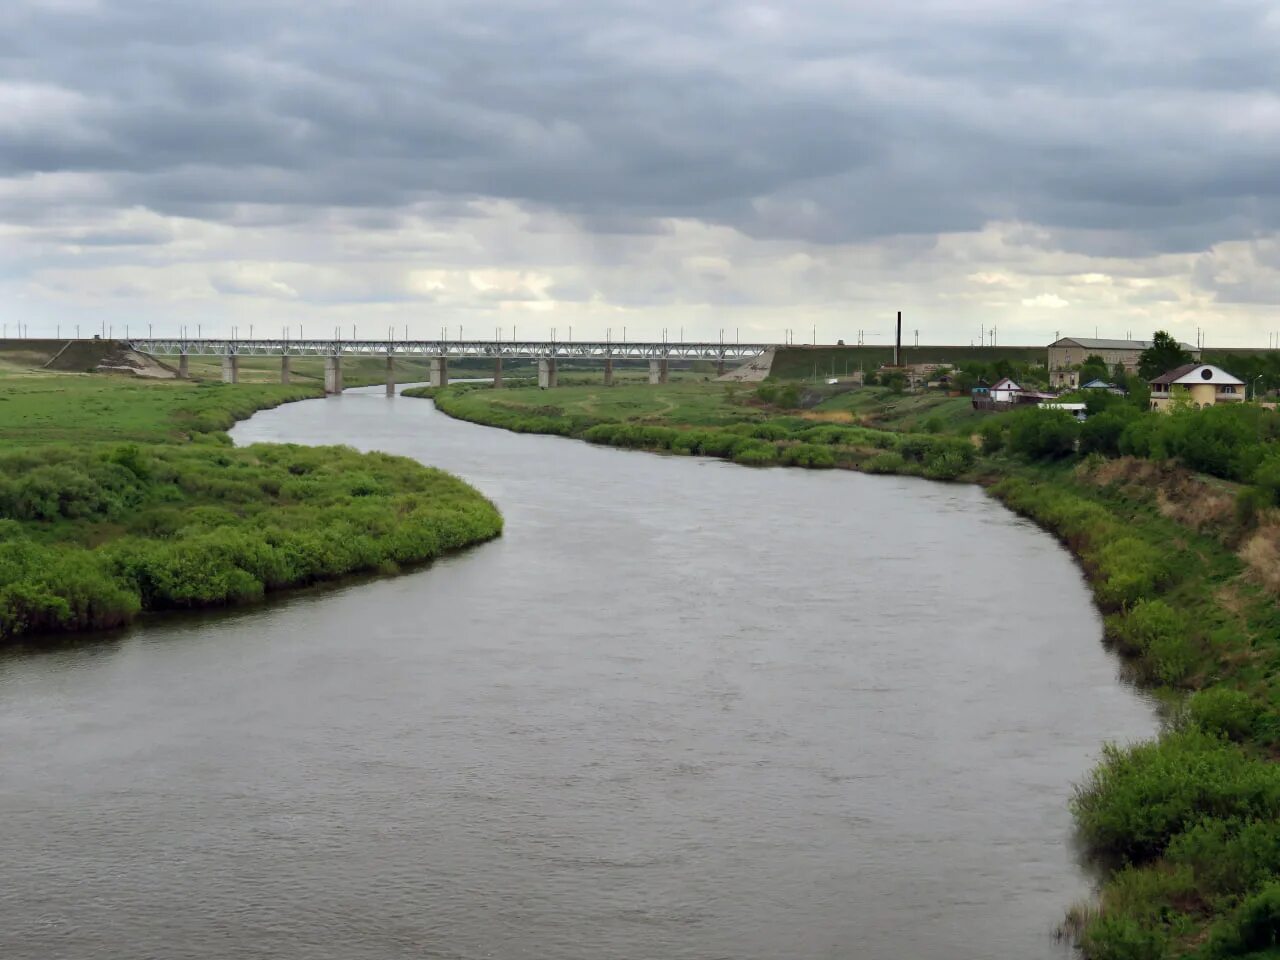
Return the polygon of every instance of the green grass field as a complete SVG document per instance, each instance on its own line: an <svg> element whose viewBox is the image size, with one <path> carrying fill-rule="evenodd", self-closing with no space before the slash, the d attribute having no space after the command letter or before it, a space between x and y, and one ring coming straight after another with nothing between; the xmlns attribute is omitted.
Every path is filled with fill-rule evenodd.
<svg viewBox="0 0 1280 960"><path fill-rule="evenodd" d="M111 441L139 441L158 442L186 437L195 432L226 429L235 421L257 410L293 400L322 396L322 390L314 384L245 384L235 385L154 380L113 375L0 373L0 447Z"/></svg>
<svg viewBox="0 0 1280 960"><path fill-rule="evenodd" d="M762 419L765 413L745 402L752 390L736 384L709 383L698 377L657 386L639 382L620 382L608 387L596 380L588 384L571 384L548 390L531 387L488 389L451 388L447 401L451 415L486 423L499 419L508 425L521 418L533 417L543 422L554 420L584 424L601 422L676 423L689 426L720 426ZM410 391L410 395L429 396L433 390Z"/></svg>
<svg viewBox="0 0 1280 960"><path fill-rule="evenodd" d="M465 391L450 400L451 411L471 412L483 423L484 410L568 417L580 420L652 423L681 426L720 426L761 419L778 413L754 402L755 385L711 382L693 374L664 386L651 386L646 381L620 382L608 388L597 378L591 383L572 383L549 390L526 387L515 389ZM867 387L844 391L803 410L785 411L788 416L820 422L861 424L881 429L910 432L971 433L990 413L974 410L968 397L952 397L938 391L896 394L884 387ZM814 390L814 398L830 389L823 384Z"/></svg>
<svg viewBox="0 0 1280 960"><path fill-rule="evenodd" d="M110 374L55 374L10 363L0 371L0 644L33 636L122 626L144 612L251 601L269 591L370 571L389 572L498 535L503 521L492 504L459 480L408 459L346 449L264 445L237 449L222 431L257 410L324 394L317 384L225 383L149 379Z"/></svg>
<svg viewBox="0 0 1280 960"><path fill-rule="evenodd" d="M885 429L934 432L971 432L991 413L975 410L969 397L953 397L938 391L896 394L884 387L865 387L841 393L812 407L815 414L835 414L846 413L867 425Z"/></svg>

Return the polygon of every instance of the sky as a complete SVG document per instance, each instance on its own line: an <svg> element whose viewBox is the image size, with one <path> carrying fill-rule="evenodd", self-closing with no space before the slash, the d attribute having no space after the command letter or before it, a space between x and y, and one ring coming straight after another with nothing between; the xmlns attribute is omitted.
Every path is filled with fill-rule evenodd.
<svg viewBox="0 0 1280 960"><path fill-rule="evenodd" d="M1208 345L1280 345L1280 6L1253 0L902 0L898 2L655 0L4 0L0 5L0 321L8 334L114 333L292 336L450 336L659 338L888 343L897 309L920 343L958 343L1042 344L1060 335L1146 338L1157 327Z"/></svg>

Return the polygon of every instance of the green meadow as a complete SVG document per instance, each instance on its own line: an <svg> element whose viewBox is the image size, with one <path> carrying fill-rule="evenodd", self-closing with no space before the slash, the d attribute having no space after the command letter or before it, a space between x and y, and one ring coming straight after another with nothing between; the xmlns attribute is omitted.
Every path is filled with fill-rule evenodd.
<svg viewBox="0 0 1280 960"><path fill-rule="evenodd" d="M273 591L363 572L392 572L499 535L502 521L495 507L462 481L408 459L335 447L312 448L289 445L232 446L225 429L258 410L323 394L317 385L164 381L109 375L55 374L0 370L0 643L39 639L55 634L123 626L145 613L249 602Z"/></svg>

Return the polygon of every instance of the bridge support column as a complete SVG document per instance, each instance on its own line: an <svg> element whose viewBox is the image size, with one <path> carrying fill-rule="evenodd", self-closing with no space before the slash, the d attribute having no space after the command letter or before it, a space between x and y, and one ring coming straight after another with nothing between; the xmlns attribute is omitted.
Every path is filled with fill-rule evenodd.
<svg viewBox="0 0 1280 960"><path fill-rule="evenodd" d="M501 389L503 386L503 359L499 356L495 358L494 365L493 389Z"/></svg>
<svg viewBox="0 0 1280 960"><path fill-rule="evenodd" d="M649 381L650 385L665 384L668 382L668 361L666 357L658 359L651 359L649 362Z"/></svg>
<svg viewBox="0 0 1280 960"><path fill-rule="evenodd" d="M447 357L441 355L429 357L429 385L433 387L442 387L448 385L448 372Z"/></svg>
<svg viewBox="0 0 1280 960"><path fill-rule="evenodd" d="M281 365L280 382L287 385L291 383L291 357L287 354L281 356Z"/></svg>
<svg viewBox="0 0 1280 960"><path fill-rule="evenodd" d="M538 361L538 386L543 389L553 388L557 386L557 363L556 358L545 358Z"/></svg>
<svg viewBox="0 0 1280 960"><path fill-rule="evenodd" d="M388 354L386 361L386 396L394 398L396 390L395 359L393 355Z"/></svg>
<svg viewBox="0 0 1280 960"><path fill-rule="evenodd" d="M238 383L239 361L238 355L234 354L228 354L223 357L222 374L222 382L234 384Z"/></svg>
<svg viewBox="0 0 1280 960"><path fill-rule="evenodd" d="M717 376L723 376L725 373L725 358L723 353L718 355L717 366Z"/></svg>
<svg viewBox="0 0 1280 960"><path fill-rule="evenodd" d="M341 356L334 354L325 358L325 394L341 394L343 387Z"/></svg>
<svg viewBox="0 0 1280 960"><path fill-rule="evenodd" d="M190 379L189 366L189 354L183 353L179 356L178 367L178 378L183 379Z"/></svg>
<svg viewBox="0 0 1280 960"><path fill-rule="evenodd" d="M613 361L611 357L606 357L604 364L604 372L603 379L604 385L609 386L613 385Z"/></svg>

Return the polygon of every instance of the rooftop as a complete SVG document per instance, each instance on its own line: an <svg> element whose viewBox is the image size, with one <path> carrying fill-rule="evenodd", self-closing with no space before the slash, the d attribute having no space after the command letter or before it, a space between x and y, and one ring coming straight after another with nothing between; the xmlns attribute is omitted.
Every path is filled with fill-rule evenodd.
<svg viewBox="0 0 1280 960"><path fill-rule="evenodd" d="M1151 387L1167 387L1174 384L1186 384L1205 383L1217 386L1226 385L1242 386L1244 382L1221 368L1208 364L1190 363L1171 370L1149 381Z"/></svg>
<svg viewBox="0 0 1280 960"><path fill-rule="evenodd" d="M1074 345L1086 349L1133 350L1145 350L1151 347L1151 341L1141 340L1106 339L1071 337L1066 337L1052 343L1051 347ZM1185 342L1179 344L1181 348L1188 351L1197 352L1198 348Z"/></svg>

